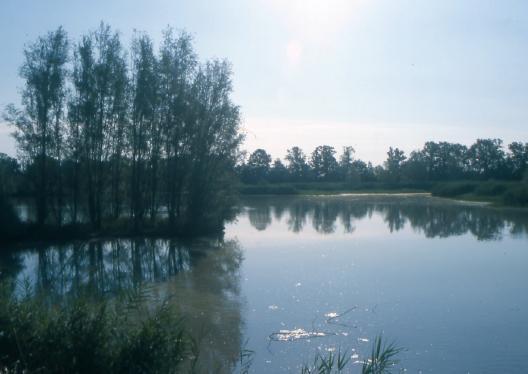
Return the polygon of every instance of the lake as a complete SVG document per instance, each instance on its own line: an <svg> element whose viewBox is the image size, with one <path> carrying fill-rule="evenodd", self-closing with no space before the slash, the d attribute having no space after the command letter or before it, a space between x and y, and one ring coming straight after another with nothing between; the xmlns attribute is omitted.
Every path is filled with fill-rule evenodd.
<svg viewBox="0 0 528 374"><path fill-rule="evenodd" d="M242 348L254 351L251 371L258 373L299 372L300 365L312 361L316 352L346 350L355 364L351 368L353 372L360 372L360 362L369 352L373 340L379 334L406 350L399 355L400 367L411 373L528 373L528 210L499 209L419 195L353 195L318 197L254 197L242 199L236 220L227 224L223 237L187 241L143 238L79 242L57 245L41 245L1 255L2 276L13 276L53 303L72 293L87 292L99 297L141 286L160 298L170 297L176 303L201 347L202 365L212 371L228 372L236 368Z"/></svg>

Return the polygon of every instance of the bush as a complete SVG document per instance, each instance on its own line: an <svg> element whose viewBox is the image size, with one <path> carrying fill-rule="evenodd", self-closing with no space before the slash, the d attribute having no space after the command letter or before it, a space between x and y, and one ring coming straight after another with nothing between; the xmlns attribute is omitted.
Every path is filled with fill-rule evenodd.
<svg viewBox="0 0 528 374"><path fill-rule="evenodd" d="M454 182L450 183L443 183L435 185L432 189L432 194L436 196L447 197L454 197L466 194L469 194L474 192L477 186L477 183L467 182Z"/></svg>
<svg viewBox="0 0 528 374"><path fill-rule="evenodd" d="M289 185L276 185L264 184L262 185L245 185L240 188L240 193L244 195L293 195L299 193L293 186Z"/></svg>
<svg viewBox="0 0 528 374"><path fill-rule="evenodd" d="M519 184L521 185L516 185L509 188L504 194L502 198L503 203L507 205L523 207L528 206L528 184Z"/></svg>
<svg viewBox="0 0 528 374"><path fill-rule="evenodd" d="M474 193L479 196L497 196L501 195L508 189L508 185L506 183L494 182L485 182L487 183L479 184L475 189Z"/></svg>
<svg viewBox="0 0 528 374"><path fill-rule="evenodd" d="M191 351L192 342L184 332L181 319L171 309L168 303L163 302L152 308L152 303L146 303L142 293L136 293L112 302L106 301L95 303L81 297L76 298L60 306L51 306L29 294L20 299L15 298L9 291L12 287L3 285L0 303L0 366L14 372L49 372L95 373L100 372L145 373L149 372L162 373L174 372L182 366L192 367L197 354Z"/></svg>
<svg viewBox="0 0 528 374"><path fill-rule="evenodd" d="M18 229L20 225L20 221L15 211L12 206L6 198L0 195L0 237L4 237L9 235L13 235L14 231Z"/></svg>

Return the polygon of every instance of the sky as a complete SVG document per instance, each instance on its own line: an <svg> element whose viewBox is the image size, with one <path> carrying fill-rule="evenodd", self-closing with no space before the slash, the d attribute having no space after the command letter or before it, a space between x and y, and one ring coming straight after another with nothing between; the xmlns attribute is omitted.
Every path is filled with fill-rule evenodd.
<svg viewBox="0 0 528 374"><path fill-rule="evenodd" d="M317 145L328 144L340 151L343 146L354 146L357 157L379 163L384 160L389 146L396 146L408 152L421 148L427 140L458 142L469 145L477 138L501 137L507 144L513 140L528 141L528 2L523 0L264 0L146 0L0 0L0 109L11 102L20 105L20 93L23 83L18 76L24 45L62 24L73 40L98 26L101 20L120 31L125 44L129 44L134 29L148 32L157 42L167 25L190 32L194 37L196 49L202 61L212 58L226 58L233 64L234 102L241 106L243 131L247 134L244 148L250 152L263 147L274 157L284 157L287 149L295 145L310 153ZM8 127L0 122L0 152L15 155L15 146Z"/></svg>

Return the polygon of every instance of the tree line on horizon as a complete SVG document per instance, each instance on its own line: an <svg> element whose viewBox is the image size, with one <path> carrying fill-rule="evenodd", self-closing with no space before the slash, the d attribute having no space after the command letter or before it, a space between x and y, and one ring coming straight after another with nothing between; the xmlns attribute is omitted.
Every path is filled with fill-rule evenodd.
<svg viewBox="0 0 528 374"><path fill-rule="evenodd" d="M8 104L2 116L15 130L18 160L0 153L0 194L19 193L35 198L37 223L58 225L84 220L97 229L126 215L132 219L136 229L144 223L167 218L171 227L199 227L219 227L231 207L233 194L234 166L239 158L241 140L239 107L232 102L232 73L230 64L224 60L199 61L190 35L167 27L157 50L151 37L145 33L135 32L129 50L124 46L118 33L102 22L98 28L72 42L62 27L43 36L25 47L20 75L24 82L21 109Z"/></svg>
<svg viewBox="0 0 528 374"><path fill-rule="evenodd" d="M445 142L426 142L422 149L413 151L408 156L398 148L389 147L384 164L375 166L371 163L354 157L355 151L352 146L345 146L339 156L334 147L327 145L317 146L309 155L297 146L288 149L284 161L279 158L272 160L272 156L263 149L258 149L253 152L242 162L237 165L237 172L242 182L249 184L272 183L313 182L346 182L350 183L379 182L387 183L452 181L463 180L520 180L528 178L528 143L516 142L509 144L506 152L501 139L478 139L469 147L461 144Z"/></svg>

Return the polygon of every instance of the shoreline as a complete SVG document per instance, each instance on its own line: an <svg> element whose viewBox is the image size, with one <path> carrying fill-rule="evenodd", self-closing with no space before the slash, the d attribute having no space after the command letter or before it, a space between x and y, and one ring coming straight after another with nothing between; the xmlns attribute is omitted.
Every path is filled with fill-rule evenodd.
<svg viewBox="0 0 528 374"><path fill-rule="evenodd" d="M87 224L69 224L61 226L48 225L40 227L33 223L22 223L10 237L0 238L0 250L9 249L10 250L33 245L46 244L58 244L79 241L96 241L109 239L146 237L185 240L218 237L223 234L224 229L209 230L192 234L186 230L171 228L162 223L158 227L148 226L138 231L132 229L128 222L123 221L121 225L95 230ZM495 198L467 194L453 197L436 195L432 192L424 191L408 191L404 190L400 191L396 190L391 191L383 190L366 192L362 191L355 192L305 191L293 194L275 194L271 193L255 194L241 194L240 199L265 197L278 198L301 198L305 197L317 198L348 197L420 197L443 200L458 204L496 209L502 209L528 212L528 206L514 206L501 203Z"/></svg>

